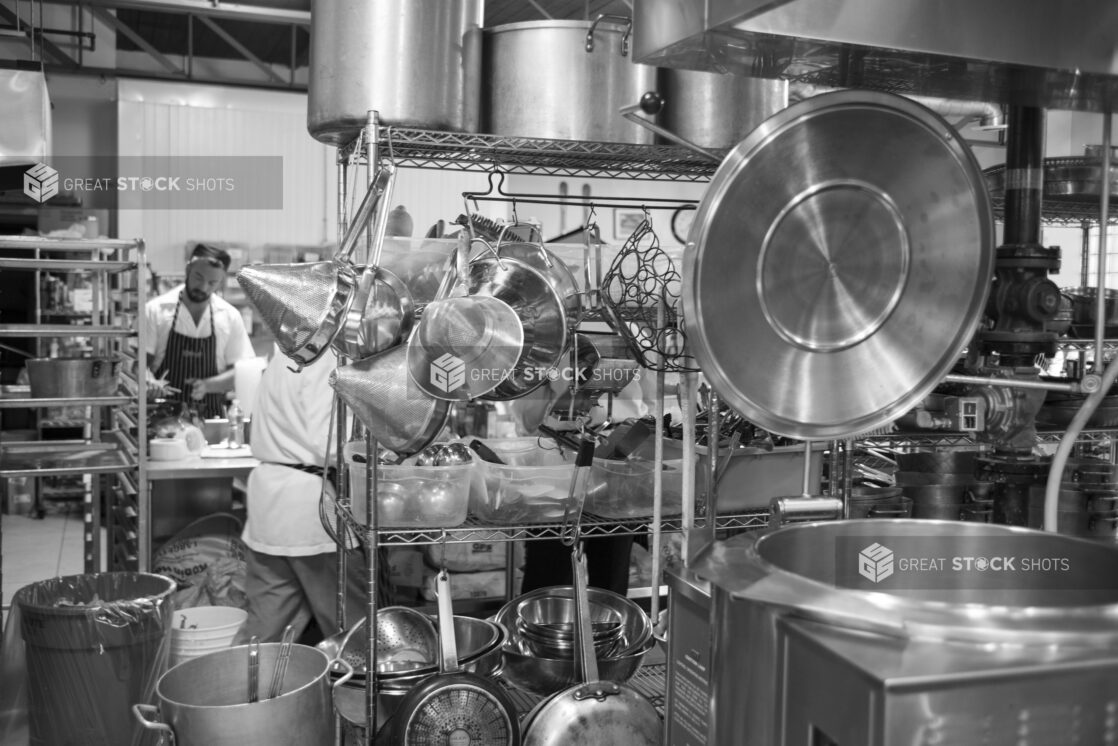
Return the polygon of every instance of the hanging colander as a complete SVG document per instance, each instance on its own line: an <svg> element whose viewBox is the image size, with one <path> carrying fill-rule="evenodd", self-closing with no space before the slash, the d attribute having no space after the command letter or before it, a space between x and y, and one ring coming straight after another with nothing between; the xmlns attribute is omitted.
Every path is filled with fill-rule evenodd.
<svg viewBox="0 0 1118 746"><path fill-rule="evenodd" d="M252 265L242 268L236 278L265 324L273 334L281 351L301 368L319 359L342 328L358 290L357 272L351 261L358 238L381 201L390 190L395 178L395 165L386 161L380 164L377 174L346 233L334 259L321 262L272 265Z"/></svg>

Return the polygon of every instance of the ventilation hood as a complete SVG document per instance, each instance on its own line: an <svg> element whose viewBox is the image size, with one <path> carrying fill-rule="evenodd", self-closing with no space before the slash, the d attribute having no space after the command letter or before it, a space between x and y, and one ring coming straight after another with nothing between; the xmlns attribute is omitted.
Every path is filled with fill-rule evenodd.
<svg viewBox="0 0 1118 746"><path fill-rule="evenodd" d="M1101 112L1118 96L1118 4L1111 0L1078 0L1073 4L1038 0L767 0L637 0L634 10L634 60L645 64L785 79L830 86L869 88L891 92Z"/></svg>

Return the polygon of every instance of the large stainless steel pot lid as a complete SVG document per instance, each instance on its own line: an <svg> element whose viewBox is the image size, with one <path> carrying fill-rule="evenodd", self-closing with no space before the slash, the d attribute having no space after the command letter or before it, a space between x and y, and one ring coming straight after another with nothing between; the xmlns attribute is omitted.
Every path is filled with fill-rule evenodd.
<svg viewBox="0 0 1118 746"><path fill-rule="evenodd" d="M685 256L683 294L685 326L702 370L727 403L763 428L788 437L823 439L850 436L882 426L919 402L949 371L973 333L985 304L994 267L993 221L983 175L970 151L941 116L905 98L880 92L842 91L809 98L770 117L729 153L715 175L694 219Z"/></svg>

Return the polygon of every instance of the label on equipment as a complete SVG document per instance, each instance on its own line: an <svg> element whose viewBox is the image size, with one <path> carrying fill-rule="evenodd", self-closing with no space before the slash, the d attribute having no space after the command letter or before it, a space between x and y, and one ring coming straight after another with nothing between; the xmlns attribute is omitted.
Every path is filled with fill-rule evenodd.
<svg viewBox="0 0 1118 746"><path fill-rule="evenodd" d="M669 742L674 746L706 746L708 722L710 717L710 627L705 608L677 594L672 600L669 627L671 634L668 680L669 684L667 713Z"/></svg>

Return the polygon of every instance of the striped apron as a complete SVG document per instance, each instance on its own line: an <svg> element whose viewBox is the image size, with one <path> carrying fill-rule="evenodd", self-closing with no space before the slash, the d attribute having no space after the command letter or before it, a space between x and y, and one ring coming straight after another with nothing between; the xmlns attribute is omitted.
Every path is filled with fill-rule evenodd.
<svg viewBox="0 0 1118 746"><path fill-rule="evenodd" d="M206 394L199 403L189 397L188 382L217 375L216 341L214 316L211 302L209 307L211 322L211 333L208 337L196 338L183 335L176 331L177 319L182 306L181 298L176 307L163 360L155 375L166 380L169 385L179 389L181 393L173 395L189 407L197 410L202 419L220 418L225 416L225 395L221 393Z"/></svg>

